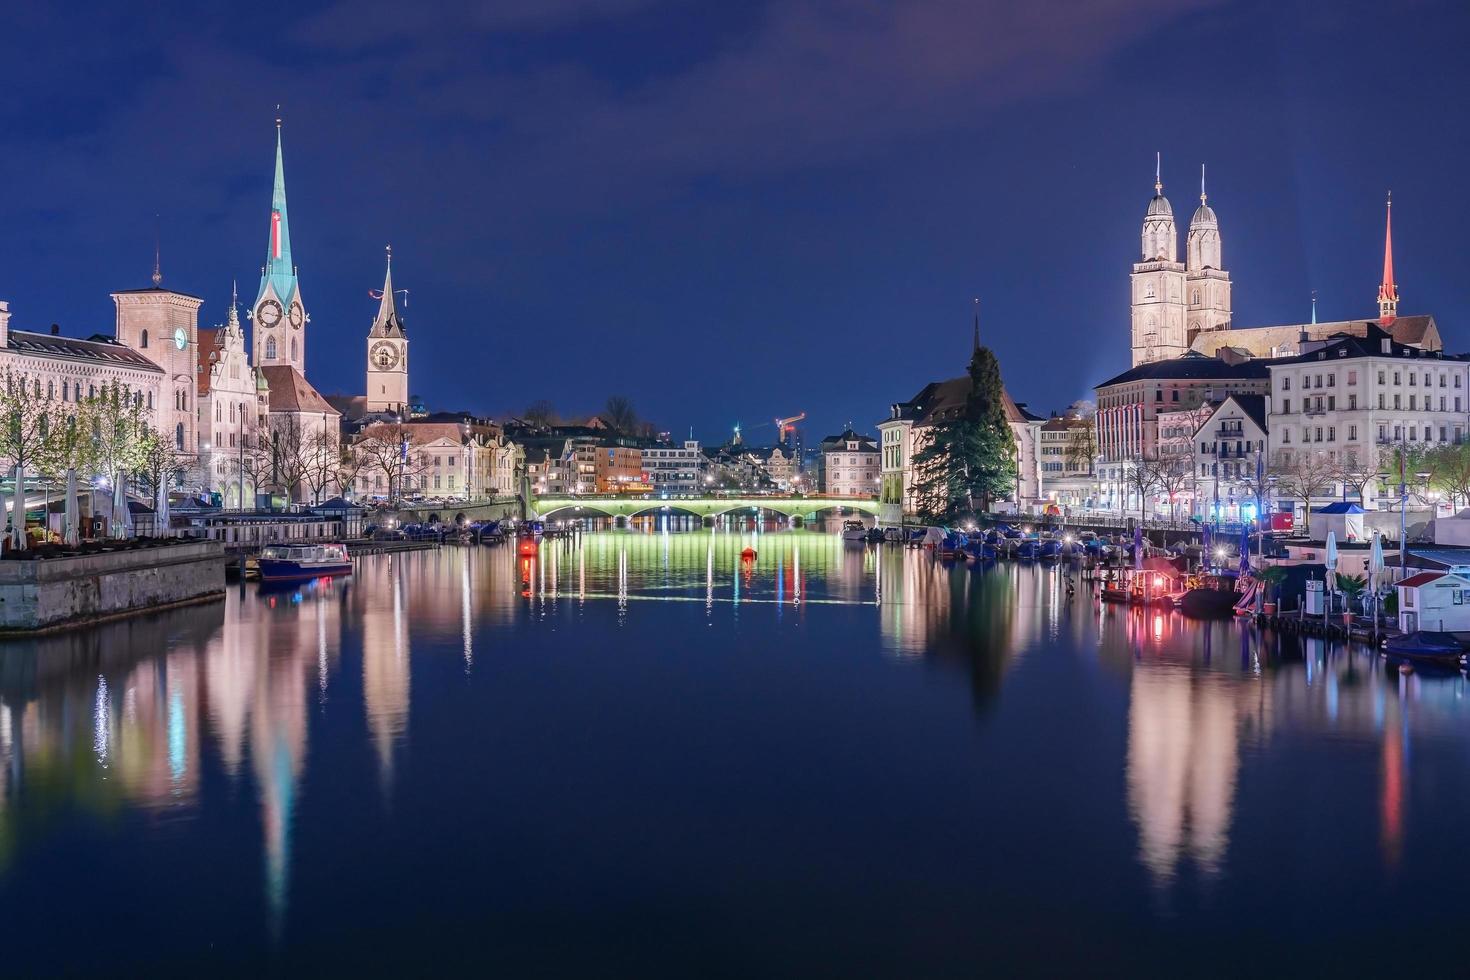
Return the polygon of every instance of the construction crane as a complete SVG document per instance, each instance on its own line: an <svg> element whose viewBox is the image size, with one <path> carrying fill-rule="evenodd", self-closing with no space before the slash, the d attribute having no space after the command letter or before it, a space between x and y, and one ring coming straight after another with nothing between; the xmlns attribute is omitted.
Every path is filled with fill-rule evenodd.
<svg viewBox="0 0 1470 980"><path fill-rule="evenodd" d="M795 427L794 423L804 420L807 414L803 411L794 416L786 418L777 418L773 420L778 430L778 444L785 444L787 433L793 431Z"/></svg>

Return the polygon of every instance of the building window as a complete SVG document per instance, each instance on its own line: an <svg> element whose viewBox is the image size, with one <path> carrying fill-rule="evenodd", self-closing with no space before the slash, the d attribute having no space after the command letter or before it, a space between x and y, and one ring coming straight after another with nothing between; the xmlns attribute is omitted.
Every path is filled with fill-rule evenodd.
<svg viewBox="0 0 1470 980"><path fill-rule="evenodd" d="M297 358L298 348L296 339L292 338L290 346L290 356L293 361Z"/></svg>
<svg viewBox="0 0 1470 980"><path fill-rule="evenodd" d="M1288 376L1283 376L1282 380L1281 389L1283 391L1287 391L1291 390L1291 378Z"/></svg>
<svg viewBox="0 0 1470 980"><path fill-rule="evenodd" d="M1349 370L1347 373L1347 378L1346 383L1349 385L1356 385L1357 381L1357 374L1356 370Z"/></svg>
<svg viewBox="0 0 1470 980"><path fill-rule="evenodd" d="M265 356L267 360L274 360L277 356L277 349L275 337L268 337L265 346Z"/></svg>
<svg viewBox="0 0 1470 980"><path fill-rule="evenodd" d="M175 439L176 449L180 450L184 450L184 427L182 423L177 423L175 430Z"/></svg>
<svg viewBox="0 0 1470 980"><path fill-rule="evenodd" d="M140 349L147 349L149 345L149 335L147 329L142 329L140 336Z"/></svg>
<svg viewBox="0 0 1470 980"><path fill-rule="evenodd" d="M1329 373L1327 377L1327 387L1335 387L1335 373Z"/></svg>
<svg viewBox="0 0 1470 980"><path fill-rule="evenodd" d="M1355 392L1348 395L1348 410L1356 410L1357 406L1357 400Z"/></svg>
<svg viewBox="0 0 1470 980"><path fill-rule="evenodd" d="M1356 425L1349 425L1348 430L1348 441L1357 441L1357 436Z"/></svg>

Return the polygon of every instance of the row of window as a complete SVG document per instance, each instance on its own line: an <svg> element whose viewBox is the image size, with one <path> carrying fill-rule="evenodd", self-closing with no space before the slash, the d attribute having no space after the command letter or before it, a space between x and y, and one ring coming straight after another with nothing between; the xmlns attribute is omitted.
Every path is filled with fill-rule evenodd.
<svg viewBox="0 0 1470 980"><path fill-rule="evenodd" d="M1399 370L1378 370L1376 379L1379 386L1387 384L1391 372L1393 385L1402 385L1406 376L1408 387L1419 386L1421 376L1413 371L1404 372ZM1336 383L1335 371L1324 374L1306 374L1301 377L1301 389L1330 387L1334 387ZM1443 388L1450 385L1449 377L1453 377L1453 388L1462 388L1462 376L1439 372L1437 386ZM1280 380L1280 391L1289 391L1292 387L1292 377L1284 374ZM1422 375L1422 387L1433 387L1435 376L1426 370ZM1346 384L1350 386L1357 384L1357 369L1346 371Z"/></svg>

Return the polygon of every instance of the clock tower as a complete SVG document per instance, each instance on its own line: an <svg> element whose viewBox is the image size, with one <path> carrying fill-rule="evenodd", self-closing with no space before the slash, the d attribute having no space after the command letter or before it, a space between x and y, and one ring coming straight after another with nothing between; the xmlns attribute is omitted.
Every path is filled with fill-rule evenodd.
<svg viewBox="0 0 1470 980"><path fill-rule="evenodd" d="M310 321L301 299L296 269L292 261L282 156L281 122L278 117L274 180L267 254L258 295L247 314L252 321L254 364L259 367L291 367L305 377L305 326Z"/></svg>
<svg viewBox="0 0 1470 980"><path fill-rule="evenodd" d="M155 257L152 287L119 291L111 294L116 310L115 336L118 342L142 354L164 371L157 396L147 393L147 403L153 411L153 426L168 439L178 454L194 454L198 449L195 397L197 392L198 312L202 304L201 298L163 288L158 261Z"/></svg>
<svg viewBox="0 0 1470 980"><path fill-rule="evenodd" d="M367 339L366 392L366 411L371 412L406 412L409 400L407 353L408 342L403 320L396 308L394 289L391 276L391 245L387 250L387 268L378 311Z"/></svg>

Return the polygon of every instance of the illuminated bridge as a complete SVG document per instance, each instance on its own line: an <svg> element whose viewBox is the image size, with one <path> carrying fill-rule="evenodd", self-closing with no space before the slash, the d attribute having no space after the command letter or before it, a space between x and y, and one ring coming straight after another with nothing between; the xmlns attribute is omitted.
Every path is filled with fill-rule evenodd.
<svg viewBox="0 0 1470 980"><path fill-rule="evenodd" d="M664 498L608 495L550 496L531 497L530 514L536 518L586 516L598 515L620 518L663 513L693 515L701 518L740 513L772 512L791 518L812 519L823 512L840 509L855 510L875 517L880 512L877 499L815 496L709 496Z"/></svg>

